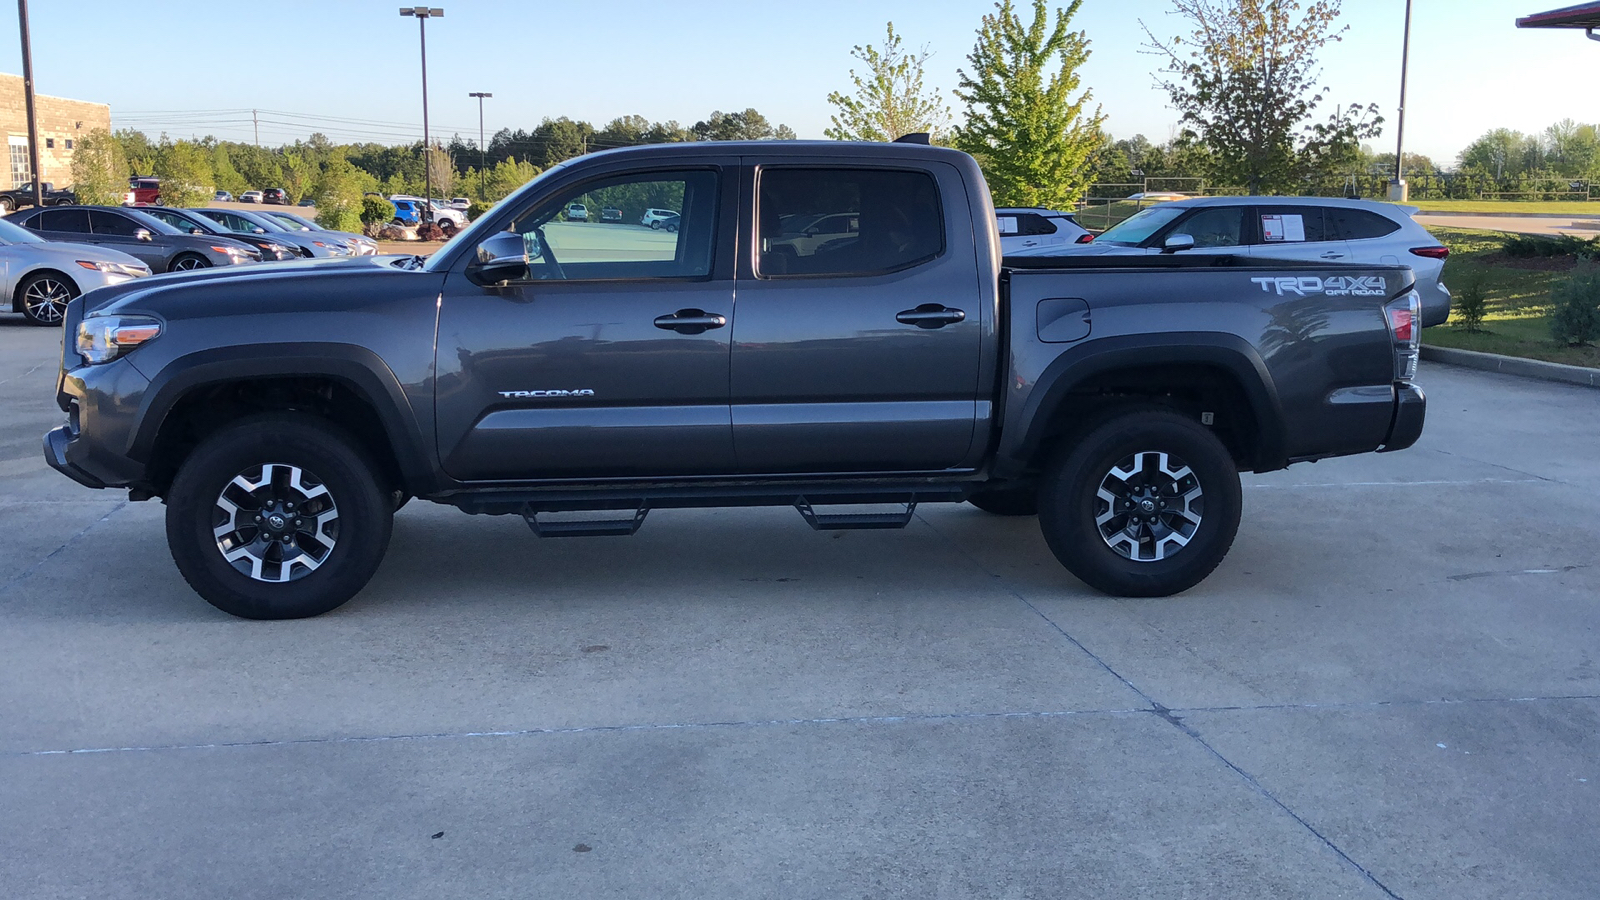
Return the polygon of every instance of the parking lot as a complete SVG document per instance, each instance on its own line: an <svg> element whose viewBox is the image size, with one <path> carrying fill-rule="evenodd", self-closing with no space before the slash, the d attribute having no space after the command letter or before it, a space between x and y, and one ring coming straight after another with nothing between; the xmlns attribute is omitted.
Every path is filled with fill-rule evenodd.
<svg viewBox="0 0 1600 900"><path fill-rule="evenodd" d="M1417 448L1246 476L1244 520L1231 556L1208 581L1179 598L1119 601L1089 592L1055 563L1031 519L998 519L967 506L925 505L906 531L812 533L791 509L659 511L636 537L537 541L523 524L415 502L398 514L388 561L362 596L319 620L238 621L212 609L186 588L166 553L161 506L80 488L43 465L39 436L61 419L51 397L60 335L0 315L0 851L0 898L418 897L1415 898L1593 898L1600 871L1600 391L1423 364L1431 421Z"/></svg>

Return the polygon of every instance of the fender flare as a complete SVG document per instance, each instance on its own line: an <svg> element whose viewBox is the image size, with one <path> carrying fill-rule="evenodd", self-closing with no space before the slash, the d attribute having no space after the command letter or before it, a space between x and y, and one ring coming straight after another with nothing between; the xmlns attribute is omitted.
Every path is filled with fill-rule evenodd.
<svg viewBox="0 0 1600 900"><path fill-rule="evenodd" d="M1232 375L1242 388L1255 418L1259 434L1255 455L1258 471L1272 471L1287 465L1286 428L1278 393L1268 368L1255 348L1238 335L1213 332L1176 332L1159 334L1116 336L1089 341L1056 359L1044 370L1027 396L1016 422L1026 427L1023 437L1004 454L1019 463L1033 458L1043 444L1051 424L1078 384L1105 372L1156 365L1203 365L1218 368Z"/></svg>
<svg viewBox="0 0 1600 900"><path fill-rule="evenodd" d="M155 375L144 395L138 415L139 426L131 437L127 455L142 463L149 461L162 426L177 403L194 390L222 383L277 376L327 377L343 382L371 405L380 419L405 483L412 492L436 481L421 428L394 373L374 351L355 345L332 343L267 343L210 348L176 358Z"/></svg>

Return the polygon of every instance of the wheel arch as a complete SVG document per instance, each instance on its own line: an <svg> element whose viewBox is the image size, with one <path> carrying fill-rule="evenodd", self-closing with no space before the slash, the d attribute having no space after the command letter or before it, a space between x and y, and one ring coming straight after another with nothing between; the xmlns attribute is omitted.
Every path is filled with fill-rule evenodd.
<svg viewBox="0 0 1600 900"><path fill-rule="evenodd" d="M1190 413L1215 412L1227 415L1225 441L1241 467L1263 472L1281 468L1287 463L1285 426L1278 394L1269 371L1255 348L1238 336L1220 333L1177 333L1106 338L1089 342L1056 359L1041 374L1019 410L1006 414L1012 433L1022 437L1003 443L999 455L1007 467L1023 471L1035 470L1054 440L1103 411L1129 400L1161 402Z"/></svg>
<svg viewBox="0 0 1600 900"><path fill-rule="evenodd" d="M160 370L145 393L127 455L145 464L155 487L162 489L200 436L246 413L276 409L303 411L329 419L352 431L392 479L410 493L427 493L433 488L434 470L426 454L423 430L395 375L377 355L366 348L340 344L294 345L265 344L211 349L180 357Z"/></svg>

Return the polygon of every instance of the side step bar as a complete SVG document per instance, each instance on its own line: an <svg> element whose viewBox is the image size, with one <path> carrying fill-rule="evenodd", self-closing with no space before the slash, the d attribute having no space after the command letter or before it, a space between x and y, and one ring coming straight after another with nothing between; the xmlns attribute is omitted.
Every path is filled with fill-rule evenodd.
<svg viewBox="0 0 1600 900"><path fill-rule="evenodd" d="M812 528L818 531L882 529L898 529L906 527L912 519L917 503L913 500L903 503L898 511L879 513L866 512L852 513L819 514L805 496L796 499L793 505Z"/></svg>
<svg viewBox="0 0 1600 900"><path fill-rule="evenodd" d="M635 511L632 517L627 519L552 521L540 521L538 512L525 508L522 515L534 534L541 538L594 536L628 536L638 532L649 511L648 505L641 505Z"/></svg>

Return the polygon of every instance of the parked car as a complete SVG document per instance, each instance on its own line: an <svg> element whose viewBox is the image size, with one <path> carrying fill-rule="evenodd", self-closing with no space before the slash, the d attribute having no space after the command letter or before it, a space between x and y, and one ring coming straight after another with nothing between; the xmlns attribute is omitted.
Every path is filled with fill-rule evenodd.
<svg viewBox="0 0 1600 900"><path fill-rule="evenodd" d="M46 326L61 325L70 301L84 292L106 286L119 284L151 273L150 267L137 258L109 248L77 243L47 241L38 235L10 221L0 220L0 296L10 296L12 311L21 313L32 324Z"/></svg>
<svg viewBox="0 0 1600 900"><path fill-rule="evenodd" d="M239 195L238 202L259 204L264 202L263 197L263 192L259 190L250 190Z"/></svg>
<svg viewBox="0 0 1600 900"><path fill-rule="evenodd" d="M621 223L623 220L623 214L621 209L614 207L602 207L600 215L600 222L606 222Z"/></svg>
<svg viewBox="0 0 1600 900"><path fill-rule="evenodd" d="M585 204L575 202L568 205L566 209L566 220L575 222L580 221L586 222L588 219L588 211Z"/></svg>
<svg viewBox="0 0 1600 900"><path fill-rule="evenodd" d="M1273 260L1309 260L1380 265L1405 265L1415 272L1422 303L1422 325L1427 328L1447 322L1452 298L1441 276L1449 250L1412 219L1418 208L1371 201L1304 197L1215 197L1188 199L1146 208L1100 235L1092 243L1061 248L1046 246L1017 251L1015 256L1047 256L1065 252L1100 255L1219 254L1241 255Z"/></svg>
<svg viewBox="0 0 1600 900"><path fill-rule="evenodd" d="M288 193L282 188L269 188L262 191L262 201L264 204L287 205L290 203Z"/></svg>
<svg viewBox="0 0 1600 900"><path fill-rule="evenodd" d="M287 240L275 240L268 234L242 233L231 231L214 219L194 210L169 207L147 207L143 212L167 223L181 231L193 234L205 234L229 237L256 247L261 253L264 261L279 261L302 258L302 254L298 246Z"/></svg>
<svg viewBox="0 0 1600 900"><path fill-rule="evenodd" d="M904 144L754 142L639 146L579 158L552 168L503 202L471 232L417 265L375 259L264 268L247 279L214 274L101 289L69 304L57 400L68 420L45 436L45 461L85 487L126 489L132 501L162 498L170 553L187 583L215 607L243 618L287 619L327 613L364 588L384 558L396 503L411 495L476 513L521 517L539 536L632 534L655 508L791 505L817 530L905 527L921 502L967 502L1000 515L1036 514L1047 547L1083 583L1115 596L1166 596L1195 586L1223 562L1241 521L1241 471L1270 472L1302 461L1410 447L1422 433L1427 404L1416 380L1419 302L1409 268L1266 259L1225 266L1181 254L1142 261L1082 256L1002 261L986 182L975 159L950 149ZM604 248L547 244L542 235L599 181L684 197L673 253L650 241ZM800 257L770 250L783 213L855 216L858 236ZM469 579L474 565L491 570L505 551L471 548L451 561ZM1277 555L1318 554L1312 528L1272 548ZM611 517L550 521L551 511L612 510ZM1252 500L1290 518L1305 513L1263 493ZM231 316L216 315L215 296L225 292ZM754 171L753 191L731 191ZM878 511L829 509L872 502Z"/></svg>
<svg viewBox="0 0 1600 900"><path fill-rule="evenodd" d="M302 257L339 257L355 255L349 246L332 236L300 231L291 231L261 212L218 208L205 208L196 211L219 223L230 234L267 236L275 241L288 243L298 248Z"/></svg>
<svg viewBox="0 0 1600 900"><path fill-rule="evenodd" d="M450 207L428 202L421 198L404 195L391 195L390 200L396 205L396 214L393 224L415 226L421 224L425 216L437 224L448 234L466 226L467 222L464 212Z"/></svg>
<svg viewBox="0 0 1600 900"><path fill-rule="evenodd" d="M464 197L455 197L450 200L448 204L450 208L465 211L469 210L471 206L471 202L470 198Z"/></svg>
<svg viewBox="0 0 1600 900"><path fill-rule="evenodd" d="M640 224L647 226L654 230L658 230L671 225L670 230L675 230L680 216L678 212L663 209L647 208L641 218Z"/></svg>
<svg viewBox="0 0 1600 900"><path fill-rule="evenodd" d="M824 245L837 241L855 239L859 234L859 215L851 212L792 218L778 236L770 241L769 250L796 256L811 256ZM661 227L674 231L677 227L677 218L663 221Z"/></svg>
<svg viewBox="0 0 1600 900"><path fill-rule="evenodd" d="M151 177L135 177L130 178L129 191L124 198L124 205L130 206L143 205L160 205L160 183L158 179Z"/></svg>
<svg viewBox="0 0 1600 900"><path fill-rule="evenodd" d="M1075 213L1036 208L1009 207L996 209L996 220L1003 255L1010 255L1020 250L1038 247L1057 247L1069 244L1087 243L1093 240L1093 234L1076 222Z"/></svg>
<svg viewBox="0 0 1600 900"><path fill-rule="evenodd" d="M304 197L296 206L309 208L315 206L315 200L311 197Z"/></svg>
<svg viewBox="0 0 1600 900"><path fill-rule="evenodd" d="M365 235L325 228L313 221L296 214L285 211L264 210L259 214L273 220L291 232L296 231L313 232L331 236L348 245L355 251L354 255L372 255L377 253L377 242Z"/></svg>
<svg viewBox="0 0 1600 900"><path fill-rule="evenodd" d="M34 205L33 184L29 182L12 189L0 191L0 217L17 209ZM53 183L42 183L42 206L76 205L78 201L77 195L72 191L67 189L55 189Z"/></svg>
<svg viewBox="0 0 1600 900"><path fill-rule="evenodd" d="M213 202L234 202L234 197L229 191L223 190L214 191Z"/></svg>
<svg viewBox="0 0 1600 900"><path fill-rule="evenodd" d="M5 218L50 240L90 244L120 251L139 259L155 272L180 271L261 261L262 255L254 246L231 238L187 233L139 209L115 207L73 206L21 211Z"/></svg>

